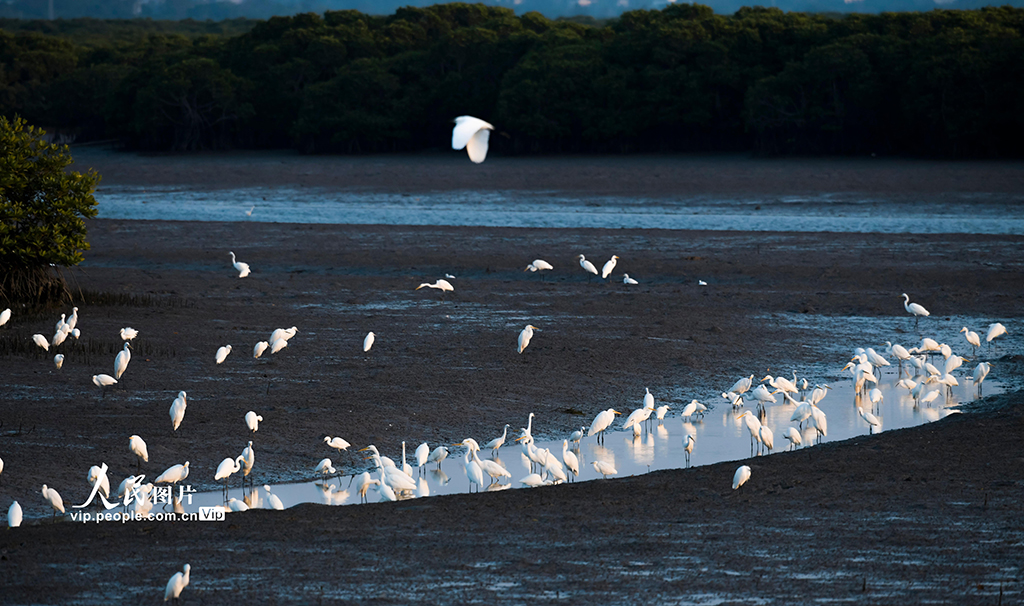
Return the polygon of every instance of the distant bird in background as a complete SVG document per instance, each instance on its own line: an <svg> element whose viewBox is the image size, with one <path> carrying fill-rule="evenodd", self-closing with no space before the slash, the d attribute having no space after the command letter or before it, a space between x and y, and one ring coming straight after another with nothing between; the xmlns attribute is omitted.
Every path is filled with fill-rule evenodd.
<svg viewBox="0 0 1024 606"><path fill-rule="evenodd" d="M363 343L363 351L368 352L372 347L374 343L375 339L375 333L371 331L365 336Z"/></svg>
<svg viewBox="0 0 1024 606"><path fill-rule="evenodd" d="M522 353L529 344L533 336L534 330L540 330L531 325L527 325L520 333L518 339L518 353Z"/></svg>
<svg viewBox="0 0 1024 606"><path fill-rule="evenodd" d="M454 291L454 287L445 279L438 279L434 284L424 283L420 284L415 290L418 290L425 287L433 289L438 289L444 292Z"/></svg>
<svg viewBox="0 0 1024 606"><path fill-rule="evenodd" d="M254 205L245 213L247 216L251 216L255 207L255 205Z"/></svg>
<svg viewBox="0 0 1024 606"><path fill-rule="evenodd" d="M454 119L455 125L452 132L452 149L457 150L466 149L471 161L478 164L485 160L488 150L490 131L494 130L494 126L478 118L470 116L459 116Z"/></svg>

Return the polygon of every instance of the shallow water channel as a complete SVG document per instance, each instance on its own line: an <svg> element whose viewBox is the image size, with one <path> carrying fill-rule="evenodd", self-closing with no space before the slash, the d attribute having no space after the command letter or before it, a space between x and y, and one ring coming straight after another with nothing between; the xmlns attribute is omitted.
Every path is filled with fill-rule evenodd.
<svg viewBox="0 0 1024 606"><path fill-rule="evenodd" d="M703 417L682 418L677 414L687 402L663 402L655 395L657 407L667 403L672 407L663 421L658 421L652 416L639 436L621 427L632 409L624 409L600 445L595 437L584 438L578 445L569 444L581 464L578 482L602 478L591 463L596 460L612 463L619 477L642 474L655 470L687 467L684 445L688 434L696 438L689 465L702 465L747 458L753 454L750 434L741 416L747 409L759 415L756 403L748 400L738 409L724 399L703 402L710 407ZM963 369L954 373L962 385L953 388L952 396L943 395L944 386L931 385L924 391L922 399L931 391L939 390L939 395L933 402L916 404L906 388L896 388L897 376L894 366L879 378L883 400L872 410L882 424L875 432L910 427L934 421L957 412L956 405L978 398L978 392ZM841 440L868 433L868 424L858 415L857 406L871 410L866 398L855 397L852 381L844 378L831 384L832 389L818 405L827 415L827 435L822 442ZM361 500L350 475L306 482L272 485L271 489L286 508L302 503L320 503L330 505L358 504ZM451 454L440 466L429 464L413 472L414 478L424 478L431 496L470 492L470 483L464 470L465 448L448 444ZM240 478L233 476L228 496L221 490L192 495L192 502L183 504L187 512L197 511L199 507L225 504L226 498L237 498L256 508L270 508L265 490L260 485L242 490ZM513 441L519 431L510 429L508 441L494 457L512 474L484 490L524 489L519 481L531 473L522 448ZM778 403L765 405L761 420L774 432L774 453L791 447L784 435L795 407L777 394ZM535 447L549 449L561 459L563 441L576 427L565 427L565 436L537 440ZM320 456L332 456L336 464L362 455L355 444L339 458L327 447ZM801 448L813 447L816 431L804 425ZM1003 392L998 382L984 381L984 396ZM380 501L382 497L374 485L367 492L368 502ZM497 430L494 436L475 437L482 444L501 434ZM400 464L400 453L382 452ZM642 394L636 398L635 409L643 405ZM410 445L408 458L414 463L412 455L415 445ZM480 453L481 458L491 457L491 451ZM581 418L581 425L589 425L590 419ZM259 461L254 471L257 483Z"/></svg>

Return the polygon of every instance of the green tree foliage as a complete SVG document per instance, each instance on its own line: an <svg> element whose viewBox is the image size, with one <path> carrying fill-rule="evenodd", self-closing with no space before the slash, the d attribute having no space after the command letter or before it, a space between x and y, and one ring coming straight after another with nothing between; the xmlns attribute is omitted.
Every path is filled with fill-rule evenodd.
<svg viewBox="0 0 1024 606"><path fill-rule="evenodd" d="M511 10L482 4L452 3L419 8L406 6L385 17L348 10L218 24L90 21L21 25L18 32L5 33L0 22L0 115L24 114L30 121L86 138L118 138L130 147L165 150L235 147L292 147L307 152L358 153L445 147L454 116L472 114L496 124L499 135L490 140L495 153L751 150L761 153L904 153L957 157L1024 156L1024 10L1011 7L848 16L787 13L775 8L746 7L727 17L701 5L676 3L662 10L633 10L605 22L589 18L551 20L534 11L518 16Z"/></svg>
<svg viewBox="0 0 1024 606"><path fill-rule="evenodd" d="M19 117L10 120L0 116L0 269L0 296L9 302L18 301L36 304L45 299L65 294L66 290L60 277L51 272L51 266L73 266L82 261L82 252L89 249L84 219L97 214L93 192L100 178L95 172L83 173L65 171L73 162L66 146L48 143L40 130L30 126Z"/></svg>

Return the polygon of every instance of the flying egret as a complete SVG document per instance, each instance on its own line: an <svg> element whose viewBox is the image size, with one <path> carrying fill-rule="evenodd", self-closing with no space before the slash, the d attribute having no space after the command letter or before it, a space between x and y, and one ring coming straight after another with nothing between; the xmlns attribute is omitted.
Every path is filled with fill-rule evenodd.
<svg viewBox="0 0 1024 606"><path fill-rule="evenodd" d="M919 319L922 315L926 317L930 315L929 311L919 304L915 303L910 303L908 294L904 293L900 295L906 299L904 305L907 312L915 316L915 329L917 328Z"/></svg>
<svg viewBox="0 0 1024 606"><path fill-rule="evenodd" d="M120 329L120 336L123 341L130 341L138 336L138 331L131 327L125 327Z"/></svg>
<svg viewBox="0 0 1024 606"><path fill-rule="evenodd" d="M737 468L733 479L732 488L734 491L748 481L751 475L751 467L744 465Z"/></svg>
<svg viewBox="0 0 1024 606"><path fill-rule="evenodd" d="M185 391L180 391L177 398L173 401L169 411L170 418L172 423L172 431L176 431L182 422L187 406L187 400Z"/></svg>
<svg viewBox="0 0 1024 606"><path fill-rule="evenodd" d="M272 509L277 510L283 510L284 508L283 504L279 497L271 492L271 487L268 485L264 485L263 487L267 495L267 500L271 506Z"/></svg>
<svg viewBox="0 0 1024 606"><path fill-rule="evenodd" d="M989 325L988 330L986 336L986 342L990 342L999 337L1007 333L1007 330L1003 324L997 322Z"/></svg>
<svg viewBox="0 0 1024 606"><path fill-rule="evenodd" d="M684 440L685 444L684 448L685 456L685 464L688 466L690 463L690 456L694 448L695 444L695 437L691 434L687 434Z"/></svg>
<svg viewBox="0 0 1024 606"><path fill-rule="evenodd" d="M189 474L189 461L187 461L183 464L179 464L172 466L159 475L154 481L155 484L166 483L175 484L187 478Z"/></svg>
<svg viewBox="0 0 1024 606"><path fill-rule="evenodd" d="M114 365L114 378L120 380L131 359L130 343L126 341L121 352L119 352L115 358Z"/></svg>
<svg viewBox="0 0 1024 606"><path fill-rule="evenodd" d="M141 462L148 462L148 450L147 445L141 437L137 435L132 435L129 439L129 448L132 453L135 454L138 460L138 468L141 468Z"/></svg>
<svg viewBox="0 0 1024 606"><path fill-rule="evenodd" d="M606 480L608 475L617 475L618 472L612 463L601 460L596 460L591 462L596 471L602 475Z"/></svg>
<svg viewBox="0 0 1024 606"><path fill-rule="evenodd" d="M582 269L587 272L598 276L598 272L595 266L590 261L586 260L583 254L579 254L579 262Z"/></svg>
<svg viewBox="0 0 1024 606"><path fill-rule="evenodd" d="M254 358L258 359L270 346L269 342L265 341L259 341L255 346L253 350L253 354Z"/></svg>
<svg viewBox="0 0 1024 606"><path fill-rule="evenodd" d="M189 564L184 564L182 572L176 572L169 580L165 589L164 602L174 599L176 603L183 589L188 586L191 568Z"/></svg>
<svg viewBox="0 0 1024 606"><path fill-rule="evenodd" d="M65 358L63 354L56 354L53 361L54 361L55 367L59 370L61 369Z"/></svg>
<svg viewBox="0 0 1024 606"><path fill-rule="evenodd" d="M794 448L801 445L802 441L800 433L796 428L792 427L788 427L784 433L784 437L788 440L790 444L788 449Z"/></svg>
<svg viewBox="0 0 1024 606"><path fill-rule="evenodd" d="M225 491L227 492L229 477L233 474L241 470L244 459L241 455L233 459L229 457L224 459L218 466L214 477L215 481L224 480Z"/></svg>
<svg viewBox="0 0 1024 606"><path fill-rule="evenodd" d="M478 164L485 160L488 150L490 131L494 130L494 126L476 117L465 115L454 118L455 125L452 132L452 150L459 150L466 149L471 161Z"/></svg>
<svg viewBox="0 0 1024 606"><path fill-rule="evenodd" d="M965 326L958 332L964 333L966 341L972 346L972 350L975 355L976 353L976 348L981 345L980 340L980 336L975 332L970 330Z"/></svg>
<svg viewBox="0 0 1024 606"><path fill-rule="evenodd" d="M8 510L8 524L10 528L15 528L21 525L23 518L23 513L20 504L15 499Z"/></svg>
<svg viewBox="0 0 1024 606"><path fill-rule="evenodd" d="M50 342L44 335L40 334L34 334L32 337L33 342L37 345L42 348L46 351L48 351L50 346Z"/></svg>
<svg viewBox="0 0 1024 606"><path fill-rule="evenodd" d="M368 352L372 347L375 340L375 333L371 331L372 332L368 332L364 339L363 344L363 351Z"/></svg>
<svg viewBox="0 0 1024 606"><path fill-rule="evenodd" d="M218 365L224 362L227 356L231 353L232 346L230 345L219 347L216 353L215 360Z"/></svg>
<svg viewBox="0 0 1024 606"><path fill-rule="evenodd" d="M330 448L336 449L340 452L341 451L346 450L350 447L350 443L340 437L325 436L324 441Z"/></svg>
<svg viewBox="0 0 1024 606"><path fill-rule="evenodd" d="M610 408L599 413L593 421L587 433L587 437L597 434L602 434L598 436L599 442L603 434L614 421L615 415L622 414L612 408Z"/></svg>
<svg viewBox="0 0 1024 606"><path fill-rule="evenodd" d="M623 284L628 285L637 285L638 281L630 277L628 273L627 274L623 274Z"/></svg>
<svg viewBox="0 0 1024 606"><path fill-rule="evenodd" d="M12 312L10 308L8 308L0 312L0 326L5 325L10 319L12 315Z"/></svg>
<svg viewBox="0 0 1024 606"><path fill-rule="evenodd" d="M258 431L258 424L263 421L263 417L259 415L253 411L248 411L244 417L246 425L250 431L254 433Z"/></svg>
<svg viewBox="0 0 1024 606"><path fill-rule="evenodd" d="M857 407L857 411L861 418L868 423L869 427L869 435L873 433L873 429L876 427L880 427L881 423L879 419L875 415L870 412L865 411L862 407Z"/></svg>
<svg viewBox="0 0 1024 606"><path fill-rule="evenodd" d="M545 261L540 259L536 259L523 270L528 271L534 272L546 270L554 270L553 266L549 263Z"/></svg>
<svg viewBox="0 0 1024 606"><path fill-rule="evenodd" d="M246 263L240 262L236 260L235 253L229 252L232 259L232 264L235 270L239 272L239 278L247 277L250 273L250 266Z"/></svg>
<svg viewBox="0 0 1024 606"><path fill-rule="evenodd" d="M492 456L505 443L507 436L507 431L510 426L509 424L505 424L504 429L502 435L490 441L483 446L483 449L488 449L492 450Z"/></svg>
<svg viewBox="0 0 1024 606"><path fill-rule="evenodd" d="M534 330L538 331L540 330L531 325L527 325L520 333L518 339L518 353L522 353L529 344L533 336Z"/></svg>
<svg viewBox="0 0 1024 606"><path fill-rule="evenodd" d="M288 340L283 338L279 338L276 340L272 341L270 346L271 354L276 354L281 350L288 346Z"/></svg>
<svg viewBox="0 0 1024 606"><path fill-rule="evenodd" d="M602 269L601 275L602 279L606 279L612 272L617 263L619 256L613 255L604 265Z"/></svg>

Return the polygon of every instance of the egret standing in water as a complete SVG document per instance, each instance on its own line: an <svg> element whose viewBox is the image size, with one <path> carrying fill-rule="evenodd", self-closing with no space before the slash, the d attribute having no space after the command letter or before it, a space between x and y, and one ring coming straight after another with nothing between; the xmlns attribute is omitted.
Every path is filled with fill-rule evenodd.
<svg viewBox="0 0 1024 606"><path fill-rule="evenodd" d="M981 388L983 382L991 370L991 363L983 362L978 364L973 373L973 377L972 377L974 384L978 387L979 395L981 394L982 386Z"/></svg>
<svg viewBox="0 0 1024 606"><path fill-rule="evenodd" d="M507 430L510 426L509 424L505 424L504 429L502 435L492 440L484 445L483 449L488 449L492 450L492 455L496 453L497 450L501 448L505 442L507 437Z"/></svg>
<svg viewBox="0 0 1024 606"><path fill-rule="evenodd" d="M484 161L488 151L490 130L494 130L494 126L476 117L465 115L454 118L455 126L452 133L452 150L461 150L465 148L471 161L478 164Z"/></svg>
<svg viewBox="0 0 1024 606"><path fill-rule="evenodd" d="M341 451L346 450L350 447L350 443L346 441L340 437L325 436L324 441L330 448L336 449L340 452Z"/></svg>
<svg viewBox="0 0 1024 606"><path fill-rule="evenodd" d="M445 279L439 279L433 284L425 283L421 283L415 290L421 289L425 287L427 288L440 290L442 293L442 300L444 300L444 293L454 291L454 287Z"/></svg>
<svg viewBox="0 0 1024 606"><path fill-rule="evenodd" d="M904 293L900 295L906 299L904 305L907 312L915 316L915 330L918 326L919 318L922 316L928 317L931 313L921 305L916 303L910 303L908 294Z"/></svg>
<svg viewBox="0 0 1024 606"><path fill-rule="evenodd" d="M989 343L995 339L1007 333L1005 326L998 322L996 323L990 324L986 335L986 342Z"/></svg>
<svg viewBox="0 0 1024 606"><path fill-rule="evenodd" d="M617 475L618 472L614 465L602 460L596 460L591 462L596 471L602 475L606 480L608 475Z"/></svg>
<svg viewBox="0 0 1024 606"><path fill-rule="evenodd" d="M517 351L521 354L529 344L533 336L535 330L538 331L540 330L531 325L527 325L520 333L518 339L518 344Z"/></svg>
<svg viewBox="0 0 1024 606"><path fill-rule="evenodd" d="M966 341L972 346L972 355L976 355L976 348L981 346L980 338L977 332L971 331L965 326L958 332L964 333Z"/></svg>
<svg viewBox="0 0 1024 606"><path fill-rule="evenodd" d="M247 277L250 273L250 266L246 263L237 261L234 252L229 252L232 259L232 264L235 270L239 272L239 278L243 278Z"/></svg>
<svg viewBox="0 0 1024 606"><path fill-rule="evenodd" d="M879 420L875 415L870 412L865 411L862 407L857 407L858 415L868 423L869 427L869 435L872 434L875 427L880 427L881 424Z"/></svg>
<svg viewBox="0 0 1024 606"><path fill-rule="evenodd" d="M603 434L613 422L616 415L622 414L612 408L601 412L595 417L587 433L587 437L598 435L598 441L602 441Z"/></svg>

